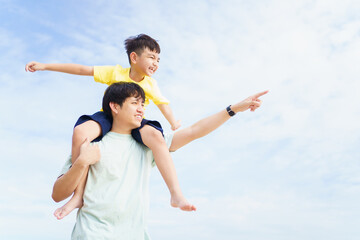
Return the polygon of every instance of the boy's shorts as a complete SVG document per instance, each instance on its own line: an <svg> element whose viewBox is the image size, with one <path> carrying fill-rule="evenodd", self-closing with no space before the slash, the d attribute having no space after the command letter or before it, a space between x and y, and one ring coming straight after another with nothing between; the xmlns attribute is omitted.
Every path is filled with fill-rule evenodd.
<svg viewBox="0 0 360 240"><path fill-rule="evenodd" d="M102 132L101 134L102 135L97 138L93 140L93 142L97 142L101 140L103 136L111 130L112 124L112 118L106 115L103 111L99 111L92 115L82 115L76 122L74 127L75 127L87 121L92 120L100 124ZM160 131L163 136L163 130L161 125L158 121L143 119L139 128L133 129L131 133L134 139L138 142L145 145L142 140L140 132L140 129L145 125L149 125Z"/></svg>

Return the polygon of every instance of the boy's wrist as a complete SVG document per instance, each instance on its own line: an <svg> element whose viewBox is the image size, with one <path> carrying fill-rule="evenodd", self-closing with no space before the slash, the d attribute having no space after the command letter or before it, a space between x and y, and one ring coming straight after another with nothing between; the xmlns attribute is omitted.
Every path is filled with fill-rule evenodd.
<svg viewBox="0 0 360 240"><path fill-rule="evenodd" d="M42 63L42 69L40 70L48 70L48 64L44 63Z"/></svg>

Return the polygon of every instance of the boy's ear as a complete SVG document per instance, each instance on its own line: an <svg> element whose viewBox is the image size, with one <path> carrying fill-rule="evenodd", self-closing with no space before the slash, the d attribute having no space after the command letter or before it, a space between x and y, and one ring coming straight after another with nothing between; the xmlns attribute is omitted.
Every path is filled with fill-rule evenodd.
<svg viewBox="0 0 360 240"><path fill-rule="evenodd" d="M137 62L138 54L137 56L136 52L132 52L131 51L130 56L131 63L136 63Z"/></svg>
<svg viewBox="0 0 360 240"><path fill-rule="evenodd" d="M113 113L114 112L116 115L119 111L119 107L120 108L119 104L112 102L110 102L109 105Z"/></svg>

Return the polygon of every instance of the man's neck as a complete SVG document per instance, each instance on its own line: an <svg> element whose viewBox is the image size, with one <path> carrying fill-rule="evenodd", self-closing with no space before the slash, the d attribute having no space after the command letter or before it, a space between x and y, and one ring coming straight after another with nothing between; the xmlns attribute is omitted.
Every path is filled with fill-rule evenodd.
<svg viewBox="0 0 360 240"><path fill-rule="evenodd" d="M127 134L127 135L131 134L131 130L127 130L116 128L113 127L111 130L111 132L114 132L120 134Z"/></svg>
<svg viewBox="0 0 360 240"><path fill-rule="evenodd" d="M111 131L119 134L131 134L132 128L129 127L124 124L118 123L114 121L112 126Z"/></svg>
<svg viewBox="0 0 360 240"><path fill-rule="evenodd" d="M130 79L131 79L136 82L138 82L142 81L145 77L145 75L139 73L135 70L134 69L132 66L130 69L129 75Z"/></svg>

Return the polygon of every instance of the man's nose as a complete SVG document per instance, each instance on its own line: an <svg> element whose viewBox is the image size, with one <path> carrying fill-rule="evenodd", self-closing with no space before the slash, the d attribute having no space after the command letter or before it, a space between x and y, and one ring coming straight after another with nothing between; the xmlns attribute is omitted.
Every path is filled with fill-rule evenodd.
<svg viewBox="0 0 360 240"><path fill-rule="evenodd" d="M142 104L138 106L137 111L141 113L145 112L144 111L144 106Z"/></svg>

